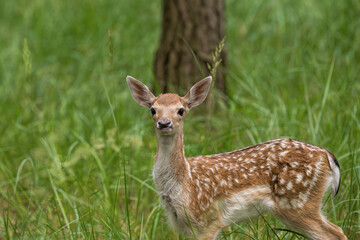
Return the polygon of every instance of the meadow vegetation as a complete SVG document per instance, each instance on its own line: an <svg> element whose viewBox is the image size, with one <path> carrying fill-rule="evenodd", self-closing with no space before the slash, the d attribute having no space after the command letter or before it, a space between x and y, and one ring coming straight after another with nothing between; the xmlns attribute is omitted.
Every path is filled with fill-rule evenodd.
<svg viewBox="0 0 360 240"><path fill-rule="evenodd" d="M153 157L156 151L156 139L149 111L136 105L127 88L125 77L130 74L150 86L155 82L152 65L160 34L161 14L161 1L130 0L110 1L97 0L91 1L19 0L0 2L0 239L186 239L170 229L153 185L152 174ZM209 114L203 109L194 109L185 121L186 156L224 152L282 137L288 137L312 143L329 149L336 155L341 167L342 182L339 194L333 200L329 191L324 198L323 211L328 218L342 228L349 239L360 239L360 77L360 2L328 0L310 1L276 0L264 1L260 0L248 1L226 0L228 68L227 73L228 95L226 104L221 104ZM222 239L304 239L270 215L225 228Z"/></svg>

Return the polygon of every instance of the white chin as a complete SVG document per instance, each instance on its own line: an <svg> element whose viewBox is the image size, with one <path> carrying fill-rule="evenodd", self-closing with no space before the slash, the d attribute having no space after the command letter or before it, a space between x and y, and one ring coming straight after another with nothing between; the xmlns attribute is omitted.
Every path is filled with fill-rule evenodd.
<svg viewBox="0 0 360 240"><path fill-rule="evenodd" d="M173 134L173 129L171 128L166 128L162 129L157 129L160 134L163 135L169 135Z"/></svg>

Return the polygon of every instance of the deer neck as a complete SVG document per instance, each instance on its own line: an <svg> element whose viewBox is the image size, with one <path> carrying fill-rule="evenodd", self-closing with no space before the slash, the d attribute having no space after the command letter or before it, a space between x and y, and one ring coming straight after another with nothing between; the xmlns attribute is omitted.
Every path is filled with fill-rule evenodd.
<svg viewBox="0 0 360 240"><path fill-rule="evenodd" d="M164 186L163 183L172 181L174 185L177 182L183 181L186 170L189 168L186 160L184 150L183 132L182 130L177 133L173 135L162 135L158 134L158 142L157 153L155 157L154 167L153 171L153 175L155 182L157 186Z"/></svg>
<svg viewBox="0 0 360 240"><path fill-rule="evenodd" d="M158 134L158 141L157 154L155 160L155 164L170 164L174 166L179 162L184 162L185 157L184 148L183 131L179 131L178 133L171 135L162 135Z"/></svg>

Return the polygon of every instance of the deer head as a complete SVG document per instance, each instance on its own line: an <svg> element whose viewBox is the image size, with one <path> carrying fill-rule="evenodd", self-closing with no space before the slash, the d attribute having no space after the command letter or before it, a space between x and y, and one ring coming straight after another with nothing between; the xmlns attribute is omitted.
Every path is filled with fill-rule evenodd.
<svg viewBox="0 0 360 240"><path fill-rule="evenodd" d="M135 101L140 105L149 109L153 117L157 133L160 135L173 135L182 130L184 118L190 109L199 105L204 101L209 91L211 85L212 79L210 76L203 79L193 86L184 97L180 97L179 95L172 93L161 94L157 97L150 91L148 87L141 82L130 76L127 76L126 80Z"/></svg>

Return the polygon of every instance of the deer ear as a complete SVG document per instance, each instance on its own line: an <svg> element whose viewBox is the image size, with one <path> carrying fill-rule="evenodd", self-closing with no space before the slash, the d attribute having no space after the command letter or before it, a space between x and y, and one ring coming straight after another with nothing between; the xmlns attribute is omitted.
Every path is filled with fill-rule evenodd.
<svg viewBox="0 0 360 240"><path fill-rule="evenodd" d="M189 109L193 108L193 107L197 106L202 103L205 99L209 91L212 81L212 77L210 76L208 76L195 84L183 98L185 101Z"/></svg>
<svg viewBox="0 0 360 240"><path fill-rule="evenodd" d="M134 99L138 104L143 106L149 108L152 106L154 101L156 97L153 94L148 88L148 87L141 82L130 76L127 76L126 79L128 85L131 93Z"/></svg>

